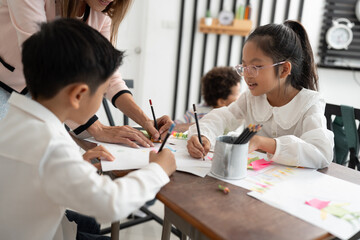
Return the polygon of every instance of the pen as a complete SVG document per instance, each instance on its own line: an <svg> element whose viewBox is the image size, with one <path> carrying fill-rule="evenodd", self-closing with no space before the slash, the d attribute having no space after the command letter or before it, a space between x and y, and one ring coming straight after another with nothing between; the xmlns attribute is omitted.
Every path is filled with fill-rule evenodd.
<svg viewBox="0 0 360 240"><path fill-rule="evenodd" d="M196 108L195 104L193 104L194 115L197 129L199 141L201 145L203 145L201 137L200 129L198 120ZM203 160L205 160L204 157L203 155Z"/></svg>
<svg viewBox="0 0 360 240"><path fill-rule="evenodd" d="M175 126L175 122L174 124L173 122L169 129L167 134L160 147L158 151L158 152L162 152L161 151L163 148L167 140L171 134L171 133L173 130Z"/></svg>

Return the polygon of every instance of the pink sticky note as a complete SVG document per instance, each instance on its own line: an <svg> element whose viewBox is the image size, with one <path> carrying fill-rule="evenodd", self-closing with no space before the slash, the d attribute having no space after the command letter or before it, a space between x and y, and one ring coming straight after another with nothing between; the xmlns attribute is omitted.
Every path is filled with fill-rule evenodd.
<svg viewBox="0 0 360 240"><path fill-rule="evenodd" d="M264 188L268 188L268 185L263 184L259 183L255 183L258 185Z"/></svg>
<svg viewBox="0 0 360 240"><path fill-rule="evenodd" d="M331 201L323 201L315 198L311 200L305 202L306 204L311 206L320 210L326 207L327 207L330 202Z"/></svg>
<svg viewBox="0 0 360 240"><path fill-rule="evenodd" d="M264 159L261 159L254 161L249 164L253 167L253 169L257 171L258 170L260 170L268 166L273 162L271 161L267 161Z"/></svg>

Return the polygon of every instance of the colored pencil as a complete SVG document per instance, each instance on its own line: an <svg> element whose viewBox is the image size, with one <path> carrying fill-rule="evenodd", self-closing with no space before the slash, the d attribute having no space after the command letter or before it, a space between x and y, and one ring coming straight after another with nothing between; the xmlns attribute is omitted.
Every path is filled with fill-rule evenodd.
<svg viewBox="0 0 360 240"><path fill-rule="evenodd" d="M161 151L163 148L167 140L171 134L171 133L173 130L175 126L175 123L173 123L170 127L167 134L160 147L158 152L162 152Z"/></svg>
<svg viewBox="0 0 360 240"><path fill-rule="evenodd" d="M261 130L262 126L261 124L254 125L250 124L236 139L233 143L234 144L244 144L248 142L257 132Z"/></svg>
<svg viewBox="0 0 360 240"><path fill-rule="evenodd" d="M234 144L238 144L244 140L246 136L250 133L250 129L252 126L252 124L249 124L247 128L243 130L243 131L234 142Z"/></svg>

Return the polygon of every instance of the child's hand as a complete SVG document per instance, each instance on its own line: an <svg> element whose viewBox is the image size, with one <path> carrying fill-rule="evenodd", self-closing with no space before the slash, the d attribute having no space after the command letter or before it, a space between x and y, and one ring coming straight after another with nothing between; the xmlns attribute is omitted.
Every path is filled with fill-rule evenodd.
<svg viewBox="0 0 360 240"><path fill-rule="evenodd" d="M206 156L210 149L210 141L205 136L201 136L202 141L203 145L200 143L197 135L193 135L188 141L187 144L187 148L190 155L195 158L202 158L205 156Z"/></svg>
<svg viewBox="0 0 360 240"><path fill-rule="evenodd" d="M256 150L260 150L267 153L274 154L275 154L276 148L276 143L275 139L257 135L253 136L255 137L252 137L249 143L249 147L248 149L249 153L250 153Z"/></svg>
<svg viewBox="0 0 360 240"><path fill-rule="evenodd" d="M152 162L154 162L160 165L164 170L167 174L169 177L176 169L176 163L175 158L171 151L168 149L163 149L161 152L157 153L154 151L150 151L149 157L149 161Z"/></svg>
<svg viewBox="0 0 360 240"><path fill-rule="evenodd" d="M249 142L248 151L250 153L254 151L259 149L259 145L260 141L259 136L255 135L256 136L253 136Z"/></svg>
<svg viewBox="0 0 360 240"><path fill-rule="evenodd" d="M113 161L115 160L115 157L104 147L100 145L94 148L89 150L83 154L83 159L91 163L91 159L97 158L100 159L104 160Z"/></svg>

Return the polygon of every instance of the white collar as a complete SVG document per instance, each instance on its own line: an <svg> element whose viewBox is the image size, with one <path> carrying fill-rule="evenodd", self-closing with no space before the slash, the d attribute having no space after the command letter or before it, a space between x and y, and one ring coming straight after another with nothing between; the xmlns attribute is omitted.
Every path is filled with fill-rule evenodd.
<svg viewBox="0 0 360 240"><path fill-rule="evenodd" d="M252 114L255 120L260 123L264 122L268 120L274 115L274 120L278 125L284 129L288 129L295 125L308 109L313 105L318 102L322 99L319 93L315 91L310 90L303 88L290 102L283 106L279 107L274 107L270 105L265 94L260 96L254 96L249 92L247 93L249 98Z"/></svg>
<svg viewBox="0 0 360 240"><path fill-rule="evenodd" d="M45 107L39 103L27 97L22 95L15 92L13 92L10 97L8 103L14 107L19 109L40 120L51 126L52 126L57 129L61 129L65 131L66 131L64 127L62 122L60 120L55 114Z"/></svg>

